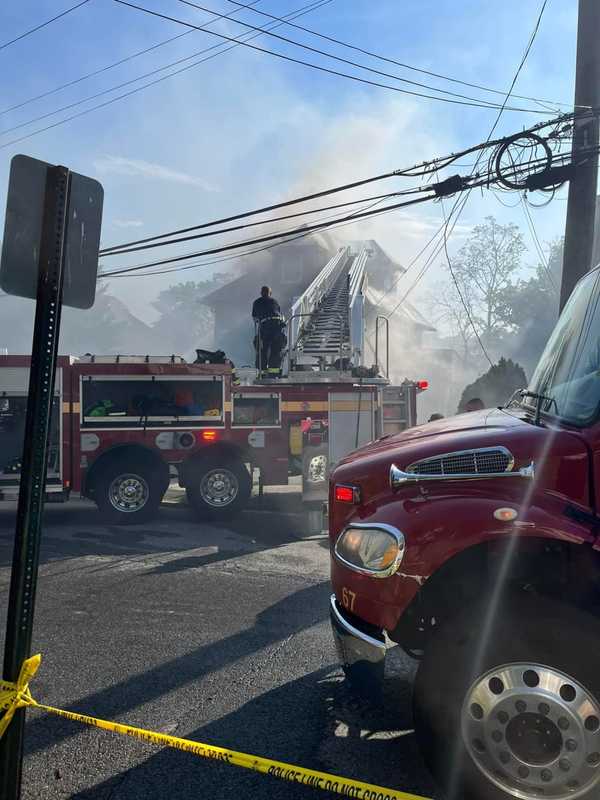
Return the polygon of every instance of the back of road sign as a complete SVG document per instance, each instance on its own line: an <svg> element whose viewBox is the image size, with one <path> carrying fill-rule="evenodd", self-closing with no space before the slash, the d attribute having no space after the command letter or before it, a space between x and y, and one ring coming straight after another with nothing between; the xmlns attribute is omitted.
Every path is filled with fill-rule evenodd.
<svg viewBox="0 0 600 800"><path fill-rule="evenodd" d="M9 294L35 299L37 295L40 247L43 225L47 169L52 165L23 155L18 155L12 158L0 270L0 287ZM86 309L93 305L95 297L103 199L103 190L100 183L88 177L71 172L67 219L64 245L65 249L63 299L65 305Z"/></svg>

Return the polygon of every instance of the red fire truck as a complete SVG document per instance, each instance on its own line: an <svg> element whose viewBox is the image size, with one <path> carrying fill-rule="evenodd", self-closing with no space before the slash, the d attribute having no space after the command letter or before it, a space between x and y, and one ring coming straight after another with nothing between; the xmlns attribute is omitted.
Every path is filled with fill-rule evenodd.
<svg viewBox="0 0 600 800"><path fill-rule="evenodd" d="M387 646L394 641L420 661L413 695L416 732L429 766L450 797L477 800L600 798L600 674L597 658L600 627L600 276L599 267L581 280L565 307L527 389L515 394L504 408L470 413L431 423L376 442L342 459L331 473L330 528L333 594L330 609L335 638L348 677L368 692L374 692L383 680Z"/></svg>
<svg viewBox="0 0 600 800"><path fill-rule="evenodd" d="M253 376L240 386L229 364L191 364L176 356L88 356L80 358L62 356L58 361L48 467L47 498L64 502L73 491L94 500L107 519L117 522L138 522L154 513L174 476L186 490L189 501L203 517L219 518L232 515L243 507L251 493L253 475L257 472L260 486L288 484L289 475L303 475L303 498L309 505L326 499L329 467L348 452L388 431L402 429L416 423L416 396L420 386L412 381L395 388L382 378L355 378L348 372L298 372L276 381L256 381ZM0 355L0 497L10 497L18 489L27 399L29 357Z"/></svg>

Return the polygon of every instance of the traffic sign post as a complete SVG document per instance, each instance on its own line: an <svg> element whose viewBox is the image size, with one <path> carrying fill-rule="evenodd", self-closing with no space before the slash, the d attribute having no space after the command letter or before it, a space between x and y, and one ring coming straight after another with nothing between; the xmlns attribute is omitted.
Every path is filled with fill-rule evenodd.
<svg viewBox="0 0 600 800"><path fill-rule="evenodd" d="M92 226L91 239L79 236L79 242L72 242L72 236L82 233L73 187L75 175L65 167L53 166L18 155L12 162L2 259L0 266L0 283L5 290L21 296L31 296L32 254L37 257L37 293L24 445L8 608L3 675L6 681L16 681L23 662L30 656L45 492L48 446L65 278L69 271L70 304L85 307L94 296L96 279L102 199L101 186L92 181L101 190L83 195L84 205L92 206L96 227ZM25 710L19 708L0 743L0 799L19 800L23 753ZM68 257L79 252L79 272ZM24 169L28 178L35 177L34 182L18 180ZM44 179L40 185L40 173Z"/></svg>

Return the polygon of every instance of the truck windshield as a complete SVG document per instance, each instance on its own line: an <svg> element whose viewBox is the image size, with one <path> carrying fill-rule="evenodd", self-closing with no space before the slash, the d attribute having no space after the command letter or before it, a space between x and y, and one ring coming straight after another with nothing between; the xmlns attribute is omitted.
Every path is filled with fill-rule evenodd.
<svg viewBox="0 0 600 800"><path fill-rule="evenodd" d="M543 412L553 415L568 423L580 426L588 424L596 417L600 404L600 270L595 270L579 282L563 311L541 357L529 385L529 391L544 396L541 407ZM529 406L535 406L535 401L530 397L525 397L524 402Z"/></svg>

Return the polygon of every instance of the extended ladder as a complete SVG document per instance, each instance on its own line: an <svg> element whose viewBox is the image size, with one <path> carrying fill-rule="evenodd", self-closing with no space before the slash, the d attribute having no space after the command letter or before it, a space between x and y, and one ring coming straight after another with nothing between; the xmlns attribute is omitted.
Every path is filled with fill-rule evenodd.
<svg viewBox="0 0 600 800"><path fill-rule="evenodd" d="M366 279L365 267L369 253L366 249L357 254L351 252L350 247L342 247L325 266L302 295L294 302L290 319L289 352L291 370L311 370L332 367L343 369L361 364L364 350L364 302L363 291Z"/></svg>

